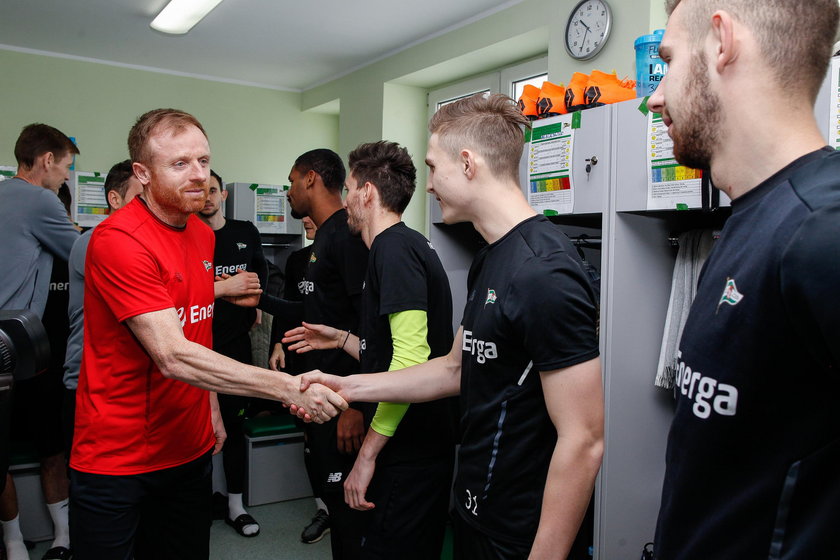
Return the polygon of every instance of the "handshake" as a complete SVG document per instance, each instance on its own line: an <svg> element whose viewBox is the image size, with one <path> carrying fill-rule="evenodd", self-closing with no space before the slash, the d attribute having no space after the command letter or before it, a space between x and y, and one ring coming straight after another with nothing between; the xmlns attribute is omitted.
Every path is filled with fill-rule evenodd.
<svg viewBox="0 0 840 560"><path fill-rule="evenodd" d="M295 383L299 379L299 393L287 402L290 412L306 422L325 423L347 408L350 400L343 389L343 382L345 378L322 373L318 369L295 378Z"/></svg>

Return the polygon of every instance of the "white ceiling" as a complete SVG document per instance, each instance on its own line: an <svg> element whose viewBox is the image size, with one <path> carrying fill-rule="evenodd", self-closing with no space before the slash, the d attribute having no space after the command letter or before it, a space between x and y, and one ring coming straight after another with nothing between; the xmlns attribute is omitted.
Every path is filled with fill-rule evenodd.
<svg viewBox="0 0 840 560"><path fill-rule="evenodd" d="M522 0L225 0L186 35L170 36L152 30L148 25L168 0L2 0L0 11L0 48L29 49L209 78L291 90L303 90L328 81L426 39L489 15Z"/></svg>

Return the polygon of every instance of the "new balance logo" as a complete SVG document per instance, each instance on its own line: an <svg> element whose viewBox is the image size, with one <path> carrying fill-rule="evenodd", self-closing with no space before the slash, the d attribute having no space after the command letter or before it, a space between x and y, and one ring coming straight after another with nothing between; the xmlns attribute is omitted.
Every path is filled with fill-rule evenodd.
<svg viewBox="0 0 840 560"><path fill-rule="evenodd" d="M343 477L343 473L341 472L337 472L333 473L329 473L327 480L328 483L336 483L341 482L341 481Z"/></svg>
<svg viewBox="0 0 840 560"><path fill-rule="evenodd" d="M247 244L239 242L237 242L236 245L237 247L240 251L246 248L247 248Z"/></svg>

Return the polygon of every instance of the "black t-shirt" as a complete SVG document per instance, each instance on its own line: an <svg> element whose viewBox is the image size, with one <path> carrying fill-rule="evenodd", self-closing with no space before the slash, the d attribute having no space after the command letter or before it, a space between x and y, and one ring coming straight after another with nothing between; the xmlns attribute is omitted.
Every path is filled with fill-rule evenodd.
<svg viewBox="0 0 840 560"><path fill-rule="evenodd" d="M64 363L69 333L69 319L68 315L69 293L69 270L67 261L54 257L53 262L48 294L42 321L48 336L50 347L49 372L57 372L59 376L63 376Z"/></svg>
<svg viewBox="0 0 840 560"><path fill-rule="evenodd" d="M260 234L252 222L228 219L223 227L215 231L215 246L214 257L215 275L227 274L234 275L240 270L257 273L262 287L266 285L267 267L261 246ZM219 350L235 343L244 343L257 315L254 308L239 306L218 298L215 302L213 322L213 348Z"/></svg>
<svg viewBox="0 0 840 560"><path fill-rule="evenodd" d="M480 250L474 261L468 277L468 296L463 322L461 385L461 443L453 498L461 517L484 534L514 542L530 543L536 534L549 463L556 441L556 432L546 409L539 372L569 367L598 357L596 297L578 254L566 236L544 216L536 216L522 222L496 242Z"/></svg>
<svg viewBox="0 0 840 560"><path fill-rule="evenodd" d="M285 266L285 281L283 295L283 299L290 302L302 302L305 285L303 281L311 253L311 247L307 246L291 253L287 258ZM285 332L290 329L300 325L300 318L297 314L288 312L276 315L273 320L270 344L272 348L282 339ZM307 367L307 354L298 354L288 350L288 345L284 345L286 365L284 371L291 374L303 373L312 369Z"/></svg>
<svg viewBox="0 0 840 560"><path fill-rule="evenodd" d="M427 317L427 340L430 350L430 359L447 354L452 347L452 305L448 279L436 251L425 237L400 222L378 234L372 243L362 299L362 313L360 329L360 366L363 373L388 371L393 355L392 335L388 315L410 310L426 311ZM377 464L413 464L428 459L451 457L454 445L451 417L451 403L446 399L425 403L411 404L393 436L377 458ZM366 408L366 423L370 424L377 405L372 405Z"/></svg>
<svg viewBox="0 0 840 560"><path fill-rule="evenodd" d="M340 329L358 333L362 289L367 265L368 250L360 237L352 235L348 229L346 211L342 209L336 212L320 225L316 233L303 283L303 317L306 322L331 326ZM309 361L315 367L330 374L347 375L359 372L359 362L340 349L310 351Z"/></svg>
<svg viewBox="0 0 840 560"><path fill-rule="evenodd" d="M656 556L659 560L780 558L791 559L840 558L840 542L835 535L840 523L840 416L837 412L837 396L840 392L840 293L840 155L828 147L800 158L732 203L733 211L700 276L698 290L681 338L676 393L677 407L668 442L667 466L656 539Z"/></svg>

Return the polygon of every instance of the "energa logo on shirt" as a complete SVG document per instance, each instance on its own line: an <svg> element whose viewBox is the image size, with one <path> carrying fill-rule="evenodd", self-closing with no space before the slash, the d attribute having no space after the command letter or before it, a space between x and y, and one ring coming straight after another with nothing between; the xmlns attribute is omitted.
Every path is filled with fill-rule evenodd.
<svg viewBox="0 0 840 560"><path fill-rule="evenodd" d="M485 363L488 360L497 358L498 354L496 344L492 342L483 341L472 336L472 331L464 330L463 333L462 350L476 357L476 361L481 364Z"/></svg>
<svg viewBox="0 0 840 560"><path fill-rule="evenodd" d="M184 327L188 319L191 325L204 320L212 320L214 308L214 303L212 303L207 306L193 305L187 310L183 307L177 308L177 313L182 327Z"/></svg>
<svg viewBox="0 0 840 560"><path fill-rule="evenodd" d="M303 295L307 295L313 293L314 293L315 289L314 282L305 280L301 280L297 285L299 293Z"/></svg>
<svg viewBox="0 0 840 560"><path fill-rule="evenodd" d="M719 382L715 379L693 370L682 361L682 352L678 351L677 356L679 363L676 378L676 386L680 391L682 395L694 401L692 408L693 413L699 418L708 419L713 411L723 416L734 416L737 410L738 392L737 388L731 385Z"/></svg>

